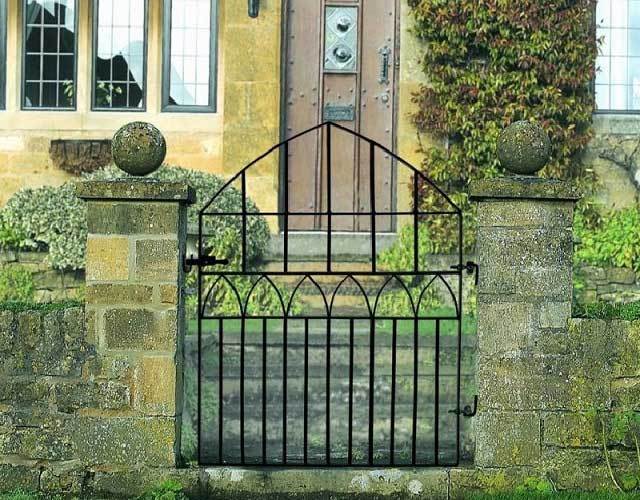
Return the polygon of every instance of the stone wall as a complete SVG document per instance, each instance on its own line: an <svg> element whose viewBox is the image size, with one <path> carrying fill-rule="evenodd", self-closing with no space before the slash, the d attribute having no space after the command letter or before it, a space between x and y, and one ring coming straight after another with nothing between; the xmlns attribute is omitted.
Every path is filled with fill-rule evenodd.
<svg viewBox="0 0 640 500"><path fill-rule="evenodd" d="M634 302L640 300L640 276L633 269L625 268L617 268L613 267L605 268L589 266L582 266L576 270L576 296L579 303L588 304L598 302L611 302L609 303Z"/></svg>
<svg viewBox="0 0 640 500"><path fill-rule="evenodd" d="M32 273L35 289L34 301L39 302L48 302L80 298L84 292L85 279L83 270L73 271L61 271L53 268L47 261L48 252L19 252L0 250L0 273L4 268L13 267L23 267Z"/></svg>
<svg viewBox="0 0 640 500"><path fill-rule="evenodd" d="M55 311L0 311L0 489L22 488L50 492L78 492L88 476L87 467L97 467L110 462L118 462L120 455L133 453L142 457L146 456L145 443L135 442L135 436L126 425L108 425L102 417L114 411L133 411L133 374L126 363L97 359L95 347L86 336L83 308L69 308Z"/></svg>

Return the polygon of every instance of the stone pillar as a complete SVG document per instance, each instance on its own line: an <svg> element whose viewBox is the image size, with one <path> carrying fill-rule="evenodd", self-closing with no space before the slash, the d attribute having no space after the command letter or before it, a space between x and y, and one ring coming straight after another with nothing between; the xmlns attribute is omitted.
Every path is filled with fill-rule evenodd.
<svg viewBox="0 0 640 500"><path fill-rule="evenodd" d="M479 267L478 306L478 358L477 379L479 398L479 411L475 421L476 431L476 465L480 467L537 466L541 459L541 415L544 410L564 407L569 390L567 368L560 353L562 345L566 343L568 321L571 316L572 291L573 209L579 195L571 183L531 177L516 176L475 182L471 187L471 199L477 202L478 214L477 256Z"/></svg>
<svg viewBox="0 0 640 500"><path fill-rule="evenodd" d="M131 393L130 407L103 416L104 428L103 442L96 442L94 446L113 447L119 464L135 465L175 466L179 451L183 361L184 309L182 302L183 269L182 264L186 240L186 207L196 199L193 190L185 184L138 179L128 180L83 182L78 185L77 194L88 203L88 232L86 266L86 301L87 337L96 347L97 358L103 372L126 371Z"/></svg>

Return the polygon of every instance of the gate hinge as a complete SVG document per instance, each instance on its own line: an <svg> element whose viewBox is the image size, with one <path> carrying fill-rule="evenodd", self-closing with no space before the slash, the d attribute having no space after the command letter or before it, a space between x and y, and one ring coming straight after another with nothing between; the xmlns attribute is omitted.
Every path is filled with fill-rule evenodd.
<svg viewBox="0 0 640 500"><path fill-rule="evenodd" d="M474 397L473 408L469 405L465 406L461 411L459 408L449 411L449 413L455 414L459 416L461 415L467 418L470 418L475 416L477 412L478 401L478 397L476 394Z"/></svg>
<svg viewBox="0 0 640 500"><path fill-rule="evenodd" d="M193 255L184 258L184 268L185 272L189 272L192 266L202 267L218 265L228 265L229 263L228 259L218 259L214 256L207 256L195 257Z"/></svg>
<svg viewBox="0 0 640 500"><path fill-rule="evenodd" d="M451 269L458 271L462 271L466 270L468 275L471 275L475 273L475 284L478 285L479 271L478 273L479 267L477 263L468 260L466 264L451 266Z"/></svg>

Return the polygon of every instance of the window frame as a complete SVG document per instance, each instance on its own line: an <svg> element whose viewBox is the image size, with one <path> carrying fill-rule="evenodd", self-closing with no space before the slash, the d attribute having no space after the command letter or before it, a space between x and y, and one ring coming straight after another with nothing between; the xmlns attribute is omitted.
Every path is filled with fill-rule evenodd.
<svg viewBox="0 0 640 500"><path fill-rule="evenodd" d="M96 62L98 47L98 26L99 0L92 0L91 24L92 28L91 69L91 97L90 110L93 112L126 112L143 113L147 111L148 91L148 55L149 33L149 0L144 0L144 32L143 65L143 99L142 106L138 108L132 108L128 107L122 108L114 108L96 107Z"/></svg>
<svg viewBox="0 0 640 500"><path fill-rule="evenodd" d="M598 57L601 55L598 47L598 53L594 62L595 70L595 74L591 84L591 88L593 97L594 108L593 113L595 115L621 115L636 116L640 115L640 109L632 110L634 109L614 109L610 108L602 109L597 109L597 101L596 88L598 76ZM599 26L597 16L598 3L596 0L592 16L595 35L597 41L597 32ZM630 57L628 54L624 56L627 61ZM632 29L628 25L625 29ZM607 87L611 86L610 82ZM608 58L612 58L610 54ZM640 58L638 58L639 62Z"/></svg>
<svg viewBox="0 0 640 500"><path fill-rule="evenodd" d="M21 66L20 85L21 89L20 106L20 111L36 111L74 112L78 110L78 89L79 83L78 79L79 37L78 35L81 0L75 0L74 17L74 32L75 36L74 43L74 68L73 72L75 85L75 90L73 98L73 106L67 107L46 107L42 106L34 107L29 107L25 105L26 91L26 71L27 23L26 15L28 0L21 0L21 7Z"/></svg>
<svg viewBox="0 0 640 500"><path fill-rule="evenodd" d="M164 0L163 13L162 70L161 112L174 113L217 113L218 75L218 0L210 0L211 5L210 34L210 49L209 58L210 62L209 105L175 105L169 104L170 92L171 57L172 0Z"/></svg>
<svg viewBox="0 0 640 500"><path fill-rule="evenodd" d="M7 40L8 4L7 0L0 0L0 110L6 110L6 90L7 68L6 61L7 49Z"/></svg>

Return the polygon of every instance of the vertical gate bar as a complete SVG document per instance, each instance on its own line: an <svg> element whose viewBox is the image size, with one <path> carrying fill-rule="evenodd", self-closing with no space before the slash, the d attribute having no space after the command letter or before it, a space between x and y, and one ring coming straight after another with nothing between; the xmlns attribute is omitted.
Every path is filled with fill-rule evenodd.
<svg viewBox="0 0 640 500"><path fill-rule="evenodd" d="M223 343L224 341L223 318L219 318L219 384L219 423L218 421L219 426L218 433L219 458L220 464L223 464L223 387Z"/></svg>
<svg viewBox="0 0 640 500"><path fill-rule="evenodd" d="M309 358L309 319L305 317L304 324L304 376L303 413L304 411L303 420L303 462L306 466L308 462L308 386L309 376L308 372Z"/></svg>
<svg viewBox="0 0 640 500"><path fill-rule="evenodd" d="M285 466L287 463L287 404L288 400L287 389L287 378L288 374L287 365L288 329L288 323L286 315L283 320L283 397L283 419L282 423L283 427L283 444L282 449L283 457L282 459Z"/></svg>
<svg viewBox="0 0 640 500"><path fill-rule="evenodd" d="M267 318L265 317L262 322L262 457L263 465L266 465L267 460L266 451L267 438L266 434L267 424L267 416L266 412L267 408Z"/></svg>
<svg viewBox="0 0 640 500"><path fill-rule="evenodd" d="M418 175L416 172L413 176L413 268L414 272L418 272L419 263L418 248L418 236L419 238L418 229Z"/></svg>
<svg viewBox="0 0 640 500"><path fill-rule="evenodd" d="M332 160L331 123L327 123L327 135L326 139L327 147L327 219L327 271L331 273L332 267L332 243L331 239L332 227L332 198L331 194L332 184Z"/></svg>
<svg viewBox="0 0 640 500"><path fill-rule="evenodd" d="M284 146L284 218L283 222L284 242L284 247L283 252L284 254L283 271L288 273L288 260L289 238L289 160L289 143L285 141Z"/></svg>
<svg viewBox="0 0 640 500"><path fill-rule="evenodd" d="M395 466L395 411L396 389L397 365L397 319L393 319L392 326L392 364L391 387L391 398L390 421L390 464Z"/></svg>
<svg viewBox="0 0 640 500"><path fill-rule="evenodd" d="M417 465L417 429L418 387L418 366L419 358L418 354L419 344L418 340L419 334L418 330L419 328L419 322L416 314L414 318L414 356L413 363L414 361L413 380L413 403L412 426L412 465Z"/></svg>
<svg viewBox="0 0 640 500"><path fill-rule="evenodd" d="M197 417L197 449L198 463L202 464L202 442L201 444L202 434L201 424L202 418L202 330L202 324L204 312L202 309L202 276L201 267L197 266L197 281L198 285L197 294L197 308L198 320L197 329L198 341L197 372L198 376L197 385L197 396L198 400ZM202 244L202 234L203 216L199 213L198 222L198 258L201 254Z"/></svg>
<svg viewBox="0 0 640 500"><path fill-rule="evenodd" d="M354 319L351 317L349 328L349 374L348 415L348 465L353 465L353 392L354 370Z"/></svg>
<svg viewBox="0 0 640 500"><path fill-rule="evenodd" d="M327 319L327 330L326 334L327 340L326 363L326 393L325 397L326 413L326 433L325 440L326 438L325 446L326 464L330 466L331 462L330 444L331 442L330 413L330 406L331 386L330 382L331 366L331 315L329 315Z"/></svg>
<svg viewBox="0 0 640 500"><path fill-rule="evenodd" d="M461 399L461 373L462 341L463 285L463 253L464 249L463 238L463 219L461 214L458 214L458 221L459 243L458 256L459 260L458 287L458 302L457 321L458 325L457 354L457 363L456 372L457 384L456 382L457 399L456 408L460 411ZM459 465L460 457L460 413L456 413L456 454L455 465Z"/></svg>
<svg viewBox="0 0 640 500"><path fill-rule="evenodd" d="M246 173L244 170L241 175L242 206L242 272L247 272L247 200Z"/></svg>
<svg viewBox="0 0 640 500"><path fill-rule="evenodd" d="M373 142L370 142L370 198L371 220L371 240L372 262L372 272L376 273L377 267L376 231L376 214L375 179L375 146Z"/></svg>
<svg viewBox="0 0 640 500"><path fill-rule="evenodd" d="M434 359L435 367L435 379L434 398L435 402L434 411L434 449L435 465L439 465L439 416L440 394L440 320L436 320L435 339L435 361Z"/></svg>
<svg viewBox="0 0 640 500"><path fill-rule="evenodd" d="M245 465L245 343L246 331L245 318L243 314L241 320L240 329L241 327L240 336L240 457L241 465Z"/></svg>
<svg viewBox="0 0 640 500"><path fill-rule="evenodd" d="M373 441L374 433L374 389L375 367L375 319L372 315L370 322L370 350L369 385L369 397L368 448L368 461L369 465L373 465L374 445Z"/></svg>

